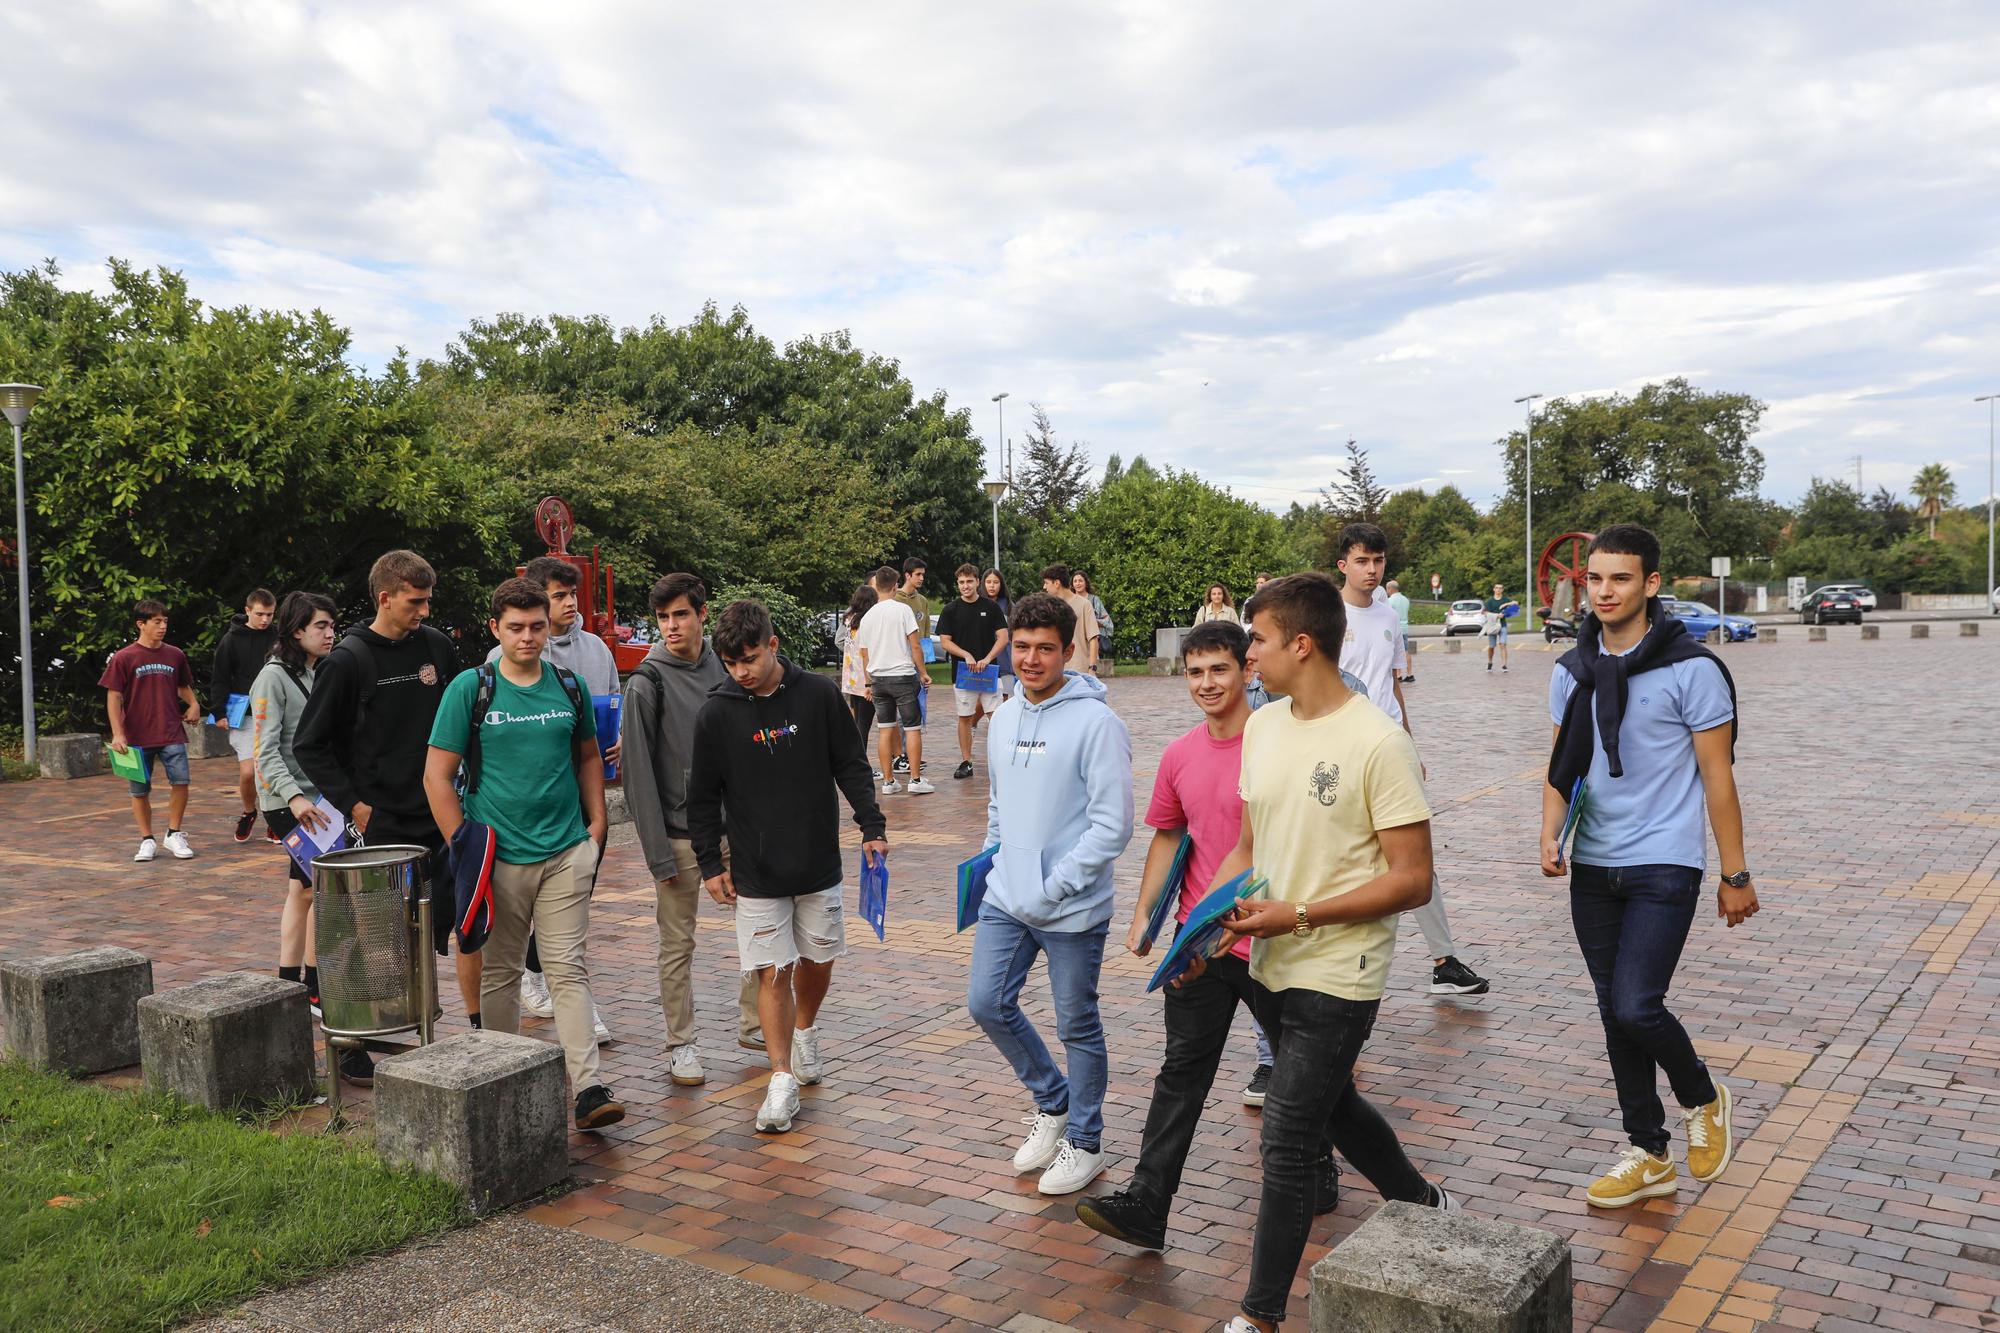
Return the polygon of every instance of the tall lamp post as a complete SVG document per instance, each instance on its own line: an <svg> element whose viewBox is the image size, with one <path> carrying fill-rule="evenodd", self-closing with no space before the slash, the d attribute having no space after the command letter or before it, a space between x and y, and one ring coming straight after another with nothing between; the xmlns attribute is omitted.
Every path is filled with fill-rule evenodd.
<svg viewBox="0 0 2000 1333"><path fill-rule="evenodd" d="M1988 603L1989 614L2000 615L2000 598L1995 597L1995 435L1994 415L1996 400L2000 400L2000 394L1990 394L1976 398L1974 402L1986 402L1989 407L1988 559L1985 585L1983 591Z"/></svg>
<svg viewBox="0 0 2000 1333"><path fill-rule="evenodd" d="M1534 564L1532 518L1532 450L1533 402L1542 398L1543 394L1535 393L1514 399L1517 405L1526 404L1526 433L1524 491L1525 516L1524 527L1524 580L1522 598L1525 632L1531 633L1534 628Z"/></svg>
<svg viewBox="0 0 2000 1333"><path fill-rule="evenodd" d="M998 505L1008 491L1008 483L1004 478L996 477L982 482L982 486L992 503L993 527L993 569L999 570L1000 554L998 515Z"/></svg>
<svg viewBox="0 0 2000 1333"><path fill-rule="evenodd" d="M0 384L0 410L12 427L17 520L16 556L19 593L21 684L23 707L23 761L31 765L36 762L37 744L34 702L32 650L30 636L29 582L22 433L32 407L43 391L40 386L24 384Z"/></svg>
<svg viewBox="0 0 2000 1333"><path fill-rule="evenodd" d="M992 396L991 400L996 406L998 428L995 445L993 479L985 481L981 484L992 502L993 510L993 569L999 569L999 544L998 505L1007 491L1010 478L1005 470L1004 400L1010 396L1009 391L1001 391Z"/></svg>

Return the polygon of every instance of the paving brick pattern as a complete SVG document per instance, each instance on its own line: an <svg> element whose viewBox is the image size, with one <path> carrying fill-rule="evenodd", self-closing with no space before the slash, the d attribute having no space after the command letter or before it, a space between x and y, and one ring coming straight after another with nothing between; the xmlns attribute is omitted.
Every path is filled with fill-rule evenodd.
<svg viewBox="0 0 2000 1333"><path fill-rule="evenodd" d="M1836 627L1825 642L1729 646L1746 717L1738 768L1766 913L1735 933L1704 916L1680 971L1674 1005L1736 1097L1740 1157L1722 1181L1615 1215L1590 1214L1575 1193L1620 1146L1595 1010L1570 936L1564 891L1535 870L1549 654L1517 650L1514 671L1486 673L1480 654L1425 651L1409 696L1432 782L1440 872L1463 956L1496 983L1490 997L1432 1001L1420 935L1404 930L1388 999L1360 1074L1419 1162L1477 1213L1551 1228L1573 1242L1579 1330L2000 1328L2000 1041L1993 1025L2000 983L2000 768L1994 764L2000 649L1993 637L1869 641ZM979 846L986 784L949 780L954 745L945 726L930 733L941 792L888 800L894 856L888 943L856 939L822 1019L829 1072L787 1137L751 1132L765 1077L758 1057L734 1047L733 935L723 915L705 911L697 966L706 1087L677 1089L665 1077L653 976L652 888L628 832L613 841L596 900L591 960L601 1006L622 1040L606 1050L606 1075L633 1115L604 1135L572 1138L577 1191L532 1211L534 1217L919 1329L1215 1329L1233 1310L1243 1282L1256 1189L1257 1116L1236 1096L1254 1063L1247 1023L1231 1049L1193 1154L1165 1256L1132 1255L1075 1224L1070 1202L1041 1200L1007 1162L1030 1105L962 1008L969 939L949 930L951 867ZM0 952L19 955L114 943L150 953L162 989L220 970L273 965L282 853L228 842L230 764L201 763L192 824L199 860L132 866L123 792L108 779L0 788ZM1142 991L1150 965L1113 948L1102 987L1113 1063L1105 1143L1118 1159L1097 1189L1120 1186L1136 1148L1161 1038L1158 1001ZM1178 682L1123 678L1110 696L1132 729L1141 806L1162 746L1195 720ZM1308 1262L1361 1222L1377 1201L1360 1181L1316 1231ZM1122 905L1134 895L1144 837L1119 865ZM1030 1014L1053 1035L1046 986L1037 978L1026 993ZM462 1022L451 994L444 1031Z"/></svg>

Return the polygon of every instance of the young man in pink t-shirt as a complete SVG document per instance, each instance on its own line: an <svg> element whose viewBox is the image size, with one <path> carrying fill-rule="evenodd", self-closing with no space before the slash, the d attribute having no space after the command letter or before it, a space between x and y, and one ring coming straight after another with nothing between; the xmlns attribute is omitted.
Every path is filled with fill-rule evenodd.
<svg viewBox="0 0 2000 1333"><path fill-rule="evenodd" d="M1247 636L1234 622L1212 621L1194 628L1182 645L1186 683L1205 720L1170 744L1163 754L1144 822L1155 830L1127 943L1134 954L1145 954L1144 931L1184 832L1193 844L1175 920L1182 923L1212 883L1217 868L1240 839L1243 809L1239 791L1243 731L1252 711L1245 695ZM1145 1249L1164 1249L1166 1223L1201 1111L1211 1089L1239 1002L1248 1012L1253 984L1249 976L1250 940L1246 937L1227 955L1211 960L1199 978L1165 990L1165 1055L1157 1075L1138 1160L1126 1190L1078 1202L1078 1218L1096 1231ZM1329 1152L1321 1159L1315 1212L1331 1211L1337 1199L1337 1175Z"/></svg>

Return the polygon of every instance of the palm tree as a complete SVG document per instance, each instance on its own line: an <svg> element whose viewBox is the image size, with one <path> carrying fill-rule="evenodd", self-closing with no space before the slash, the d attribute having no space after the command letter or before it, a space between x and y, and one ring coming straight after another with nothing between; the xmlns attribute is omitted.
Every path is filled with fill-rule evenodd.
<svg viewBox="0 0 2000 1333"><path fill-rule="evenodd" d="M1955 495L1956 488L1946 466L1940 463L1930 463L1918 471L1911 484L1911 490L1919 499L1918 515L1928 520L1930 540L1936 540L1936 520Z"/></svg>

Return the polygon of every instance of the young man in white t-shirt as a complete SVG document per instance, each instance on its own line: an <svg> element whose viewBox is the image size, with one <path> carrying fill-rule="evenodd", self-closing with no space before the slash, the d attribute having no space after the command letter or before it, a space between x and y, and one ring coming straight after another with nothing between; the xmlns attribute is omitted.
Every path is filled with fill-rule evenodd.
<svg viewBox="0 0 2000 1333"><path fill-rule="evenodd" d="M1338 666L1362 680L1369 700L1413 736L1400 681L1408 657L1396 611L1379 591L1386 564L1387 536L1379 526L1363 522L1346 525L1335 538L1336 563L1344 578L1341 594L1347 623ZM1436 995L1487 993L1490 984L1457 959L1439 887L1434 881L1428 902L1413 912L1435 961L1430 992Z"/></svg>
<svg viewBox="0 0 2000 1333"><path fill-rule="evenodd" d="M1342 682L1336 659L1345 631L1344 599L1325 574L1302 573L1275 580L1249 602L1249 661L1284 698L1254 713L1244 727L1239 792L1245 804L1239 842L1213 873L1218 885L1253 865L1268 878L1270 898L1242 901L1230 918L1222 949L1250 936L1252 1001L1277 1053L1261 1129L1263 1180L1246 1293L1227 1333L1273 1333L1284 1315L1314 1218L1314 1170L1326 1139L1386 1198L1443 1209L1455 1206L1411 1164L1390 1124L1354 1087L1353 1072L1376 1018L1393 952L1398 914L1423 904L1433 884L1430 815L1413 743L1405 731Z"/></svg>
<svg viewBox="0 0 2000 1333"><path fill-rule="evenodd" d="M875 704L883 794L894 794L904 790L892 771L894 756L906 745L912 778L908 790L914 794L929 794L937 790L922 774L922 704L919 700L930 684L923 662L916 617L909 604L896 600L898 573L886 565L870 576L880 599L861 619L852 637L869 681L869 694Z"/></svg>

